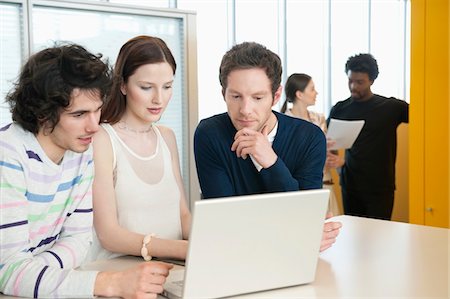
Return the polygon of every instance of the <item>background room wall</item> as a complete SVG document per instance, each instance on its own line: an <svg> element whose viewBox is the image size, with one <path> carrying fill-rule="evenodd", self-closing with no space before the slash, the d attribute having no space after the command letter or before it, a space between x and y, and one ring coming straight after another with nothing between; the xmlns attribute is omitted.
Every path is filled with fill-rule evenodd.
<svg viewBox="0 0 450 299"><path fill-rule="evenodd" d="M347 58L358 53L369 52L375 56L380 66L380 75L373 87L374 92L403 99L409 102L409 60L410 0L360 0L356 1L308 0L266 0L262 1L242 0L220 0L212 1L190 0L176 0L177 8L196 11L199 62L198 66L199 94L199 120L227 110L221 95L218 77L218 70L222 56L232 45L245 41L255 41L261 43L282 57L284 71L282 85L291 73L302 72L310 74L315 81L319 93L316 105L310 109L327 114L333 104L348 97L347 78L343 68ZM214 33L209 29L214 25ZM258 2L258 10L254 9Z"/></svg>

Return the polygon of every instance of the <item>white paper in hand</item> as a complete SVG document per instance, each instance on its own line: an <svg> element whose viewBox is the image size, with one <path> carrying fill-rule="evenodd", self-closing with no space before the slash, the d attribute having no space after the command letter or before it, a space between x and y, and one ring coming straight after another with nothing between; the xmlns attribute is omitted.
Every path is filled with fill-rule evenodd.
<svg viewBox="0 0 450 299"><path fill-rule="evenodd" d="M351 148L353 144L360 132L365 122L364 120L340 120L331 118L329 123L326 137L329 139L334 140L335 144L329 149L333 150L342 149L346 149Z"/></svg>

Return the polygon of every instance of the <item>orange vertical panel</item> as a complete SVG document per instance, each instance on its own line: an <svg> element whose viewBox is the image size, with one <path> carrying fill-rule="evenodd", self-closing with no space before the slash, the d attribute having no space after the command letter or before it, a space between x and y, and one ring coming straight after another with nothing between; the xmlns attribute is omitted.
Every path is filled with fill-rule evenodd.
<svg viewBox="0 0 450 299"><path fill-rule="evenodd" d="M410 140L409 155L409 194L410 198L409 205L409 221L412 223L421 224L425 224L424 213L424 200L425 196L424 187L424 151L425 144L424 139L425 89L424 85L425 63L425 0L413 0L411 3L411 68L410 113L409 136Z"/></svg>
<svg viewBox="0 0 450 299"><path fill-rule="evenodd" d="M448 0L427 0L426 4L425 63L426 61L425 73L425 161L425 224L435 226L448 227L448 201L449 195L446 186L449 175L448 163L449 155L449 132L448 127L449 119L448 110L449 102L448 93L449 89L448 82L449 75L448 64L449 38Z"/></svg>

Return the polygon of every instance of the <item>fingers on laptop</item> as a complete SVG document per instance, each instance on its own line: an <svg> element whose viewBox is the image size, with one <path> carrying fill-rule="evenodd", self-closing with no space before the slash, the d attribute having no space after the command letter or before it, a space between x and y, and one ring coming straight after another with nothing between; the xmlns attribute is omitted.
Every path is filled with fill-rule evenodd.
<svg viewBox="0 0 450 299"><path fill-rule="evenodd" d="M331 247L336 240L337 239L323 239L321 243L320 250L318 251L322 252L327 249Z"/></svg>
<svg viewBox="0 0 450 299"><path fill-rule="evenodd" d="M332 246L333 243L335 243L337 237L340 231L341 226L342 228L342 223L338 222L326 222L324 225L324 230L320 248L320 252L321 252L327 249Z"/></svg>
<svg viewBox="0 0 450 299"><path fill-rule="evenodd" d="M154 275L157 275L168 276L169 272L173 267L173 264L168 263L164 262L156 261L152 261L154 262L148 263L144 262L143 265L148 268L149 272L150 272Z"/></svg>
<svg viewBox="0 0 450 299"><path fill-rule="evenodd" d="M165 282L170 270L174 265L162 262L143 262L138 265L135 269L137 277L135 278L137 279L136 294L144 294L143 298L151 298L154 294L156 299L156 294L163 293L163 285Z"/></svg>
<svg viewBox="0 0 450 299"><path fill-rule="evenodd" d="M342 223L340 222L334 222L329 221L331 222L325 222L324 227L324 232L335 232L337 237L337 235L341 227L342 227Z"/></svg>

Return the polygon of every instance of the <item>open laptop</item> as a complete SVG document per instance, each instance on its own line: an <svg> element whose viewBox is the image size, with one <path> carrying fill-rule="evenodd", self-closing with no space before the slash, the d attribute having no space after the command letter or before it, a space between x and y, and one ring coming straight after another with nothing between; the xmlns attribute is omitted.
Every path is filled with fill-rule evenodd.
<svg viewBox="0 0 450 299"><path fill-rule="evenodd" d="M325 217L328 205L329 189L315 190L262 194L197 201L194 206L189 245L185 269L172 271L167 280L163 295L169 298L217 298L309 283L314 281Z"/></svg>

